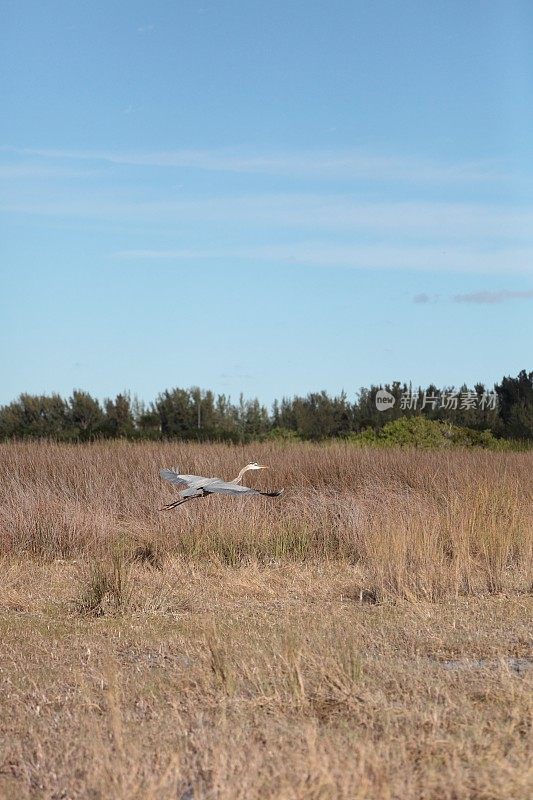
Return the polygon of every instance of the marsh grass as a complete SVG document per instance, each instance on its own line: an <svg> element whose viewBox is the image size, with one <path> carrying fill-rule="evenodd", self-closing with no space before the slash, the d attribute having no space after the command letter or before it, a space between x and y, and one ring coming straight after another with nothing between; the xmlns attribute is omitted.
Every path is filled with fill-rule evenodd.
<svg viewBox="0 0 533 800"><path fill-rule="evenodd" d="M79 569L79 594L73 601L73 606L78 613L85 615L101 616L107 613L121 613L127 608L131 607L133 591L130 573L130 567L123 553L116 551L107 559L99 559L85 563Z"/></svg>
<svg viewBox="0 0 533 800"><path fill-rule="evenodd" d="M395 598L432 600L468 594L531 590L533 579L533 454L468 451L371 450L344 444L259 444L242 448L219 444L160 444L118 442L75 446L50 443L11 443L0 445L0 553L48 560L59 559L113 560L119 548L123 558L161 568L166 556L181 556L198 563L214 560L233 567L252 562L265 565L286 561L337 561L359 565L364 573L364 588L382 600ZM170 512L157 511L174 493L158 476L160 467L178 464L184 472L232 477L244 462L257 459L269 464L272 470L251 474L250 482L261 488L286 488L286 494L278 499L213 497L192 502ZM119 579L107 577L113 586Z"/></svg>
<svg viewBox="0 0 533 800"><path fill-rule="evenodd" d="M142 563L120 565L129 570L129 584L117 583L125 599L120 612L112 606L112 564L106 563L104 615L80 614L67 605L80 586L78 565L62 560L3 559L0 594L0 796L4 800L88 800L191 800L382 800L453 800L530 800L532 784L533 667L518 672L508 666L514 660L532 664L531 619L532 597L517 594L451 598L436 603L421 599L369 605L346 593L361 577L360 567L344 562L292 561L270 566L253 563L234 568L215 561L193 563L178 556L169 556L161 572ZM447 668L454 659L462 668Z"/></svg>
<svg viewBox="0 0 533 800"><path fill-rule="evenodd" d="M468 451L372 450L344 444L264 444L243 448L224 445L106 443L75 446L36 442L0 444L0 797L4 800L397 800L529 800L533 795L533 640L533 454ZM173 488L159 480L160 467L178 465L182 471L231 478L252 459L268 463L272 470L249 475L251 485L287 489L281 499L210 497L166 513L156 510L173 497Z"/></svg>

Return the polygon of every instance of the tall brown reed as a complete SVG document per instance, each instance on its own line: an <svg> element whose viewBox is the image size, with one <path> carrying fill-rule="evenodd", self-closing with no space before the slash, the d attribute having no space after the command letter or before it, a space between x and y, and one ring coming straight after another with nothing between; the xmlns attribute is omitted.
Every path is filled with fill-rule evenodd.
<svg viewBox="0 0 533 800"><path fill-rule="evenodd" d="M358 449L348 443L308 444L259 444L242 447L220 444L112 442L80 445L34 442L0 444L0 554L46 559L111 557L118 541L156 548L158 552L190 559L217 559L234 566L246 561L269 563L286 560L339 560L357 565L366 586L377 598L420 597L432 599L465 593L531 590L533 579L533 453L443 452L432 451ZM211 497L189 503L172 512L157 511L172 495L173 488L159 479L159 468L177 465L183 472L231 477L249 460L260 460L272 466L269 472L251 474L251 485L287 489L280 499Z"/></svg>

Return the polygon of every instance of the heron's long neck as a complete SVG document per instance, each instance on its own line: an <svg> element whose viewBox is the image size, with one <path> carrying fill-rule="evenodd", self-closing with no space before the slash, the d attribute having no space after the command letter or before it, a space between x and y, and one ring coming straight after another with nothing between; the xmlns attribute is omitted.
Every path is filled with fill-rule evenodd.
<svg viewBox="0 0 533 800"><path fill-rule="evenodd" d="M240 483L245 472L247 471L248 467L246 466L242 468L237 477L230 482L237 484Z"/></svg>

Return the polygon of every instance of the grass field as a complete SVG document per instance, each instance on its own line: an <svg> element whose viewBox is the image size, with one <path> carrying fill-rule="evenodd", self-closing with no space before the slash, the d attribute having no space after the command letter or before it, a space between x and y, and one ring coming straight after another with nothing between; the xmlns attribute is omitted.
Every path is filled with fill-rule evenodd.
<svg viewBox="0 0 533 800"><path fill-rule="evenodd" d="M77 446L25 443L0 445L0 799L46 798L224 800L446 799L525 800L533 795L533 454L466 451L365 450L341 444L248 446L112 443ZM272 465L271 471L246 474L250 486L287 490L280 499L207 497L166 513L156 510L173 497L173 488L159 479L159 467L177 465L181 471L232 478L251 459Z"/></svg>

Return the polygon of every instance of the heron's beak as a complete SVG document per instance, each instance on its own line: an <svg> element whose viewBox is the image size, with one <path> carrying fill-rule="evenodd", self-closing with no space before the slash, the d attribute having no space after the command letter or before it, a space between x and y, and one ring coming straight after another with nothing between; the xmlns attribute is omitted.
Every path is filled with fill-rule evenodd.
<svg viewBox="0 0 533 800"><path fill-rule="evenodd" d="M259 469L267 469L270 467L267 465L259 465Z"/></svg>

